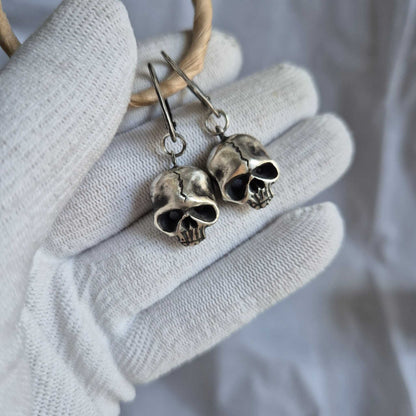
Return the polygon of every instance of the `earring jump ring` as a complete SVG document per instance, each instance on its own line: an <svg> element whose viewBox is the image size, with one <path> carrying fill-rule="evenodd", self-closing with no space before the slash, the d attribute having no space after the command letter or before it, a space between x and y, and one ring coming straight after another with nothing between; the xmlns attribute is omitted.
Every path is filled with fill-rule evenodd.
<svg viewBox="0 0 416 416"><path fill-rule="evenodd" d="M222 110L221 109L217 109L219 116L216 116L214 112L210 112L205 120L204 125L204 130L209 134L213 136L221 135L225 133L229 126L229 118L227 114ZM214 128L209 127L208 123L210 119L213 115L217 118L223 118L224 122L223 126L217 125L216 124Z"/></svg>
<svg viewBox="0 0 416 416"><path fill-rule="evenodd" d="M174 141L168 132L162 139L162 146L166 154L176 158L177 157L181 156L185 152L187 144L184 138L181 134L177 133L176 134L176 138L177 140L178 138L181 143L182 147L180 151L175 153L172 149L168 149L167 145L167 139L172 139L170 140Z"/></svg>

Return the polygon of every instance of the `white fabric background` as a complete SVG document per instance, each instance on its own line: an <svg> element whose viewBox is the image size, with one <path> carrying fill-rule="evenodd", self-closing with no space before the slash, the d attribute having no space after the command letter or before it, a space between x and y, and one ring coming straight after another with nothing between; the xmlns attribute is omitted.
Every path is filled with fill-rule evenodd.
<svg viewBox="0 0 416 416"><path fill-rule="evenodd" d="M138 387L135 401L123 406L122 415L260 415L395 415L404 416L416 414L416 149L416 0L261 0L216 0L214 4L214 25L233 34L241 43L244 55L243 76L282 61L290 61L307 67L314 75L321 92L322 110L337 112L346 120L354 134L356 142L356 159L349 173L336 187L318 198L334 200L339 205L346 219L347 236L343 249L332 266L317 280L267 312L212 351L153 383ZM190 27L193 13L189 0L124 0L138 39ZM4 0L4 6L20 39L25 39L58 4L57 0ZM0 66L7 60L1 55Z"/></svg>

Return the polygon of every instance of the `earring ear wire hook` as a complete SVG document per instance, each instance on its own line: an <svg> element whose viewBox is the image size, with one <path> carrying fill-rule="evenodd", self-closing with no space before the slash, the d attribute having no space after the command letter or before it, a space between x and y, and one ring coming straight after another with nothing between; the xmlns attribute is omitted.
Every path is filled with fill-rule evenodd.
<svg viewBox="0 0 416 416"><path fill-rule="evenodd" d="M148 62L148 67L152 82L154 87L160 104L162 108L162 111L168 132L162 139L162 146L164 150L167 154L171 156L172 162L174 167L178 166L177 165L176 158L182 155L186 148L186 142L182 135L178 134L176 131L176 123L173 119L171 109L167 100L162 95L160 88L159 80L152 64ZM173 143L176 143L178 138L180 140L182 147L180 151L175 153L174 151L167 148L167 139L170 137Z"/></svg>
<svg viewBox="0 0 416 416"><path fill-rule="evenodd" d="M175 72L186 82L187 86L197 98L201 101L204 106L210 110L217 118L221 117L219 110L214 107L211 102L210 97L205 94L185 73L179 66L165 51L161 51L162 56Z"/></svg>
<svg viewBox="0 0 416 416"><path fill-rule="evenodd" d="M203 126L205 131L209 134L213 136L219 136L223 141L225 137L224 134L229 126L229 119L226 113L222 110L214 107L209 96L204 93L185 73L173 59L165 52L161 51L162 56L175 72L186 82L187 86L196 97L200 100L204 107L208 109L209 111ZM213 113L217 119L223 118L223 125L216 125L215 128L210 127L209 124L210 118Z"/></svg>
<svg viewBox="0 0 416 416"><path fill-rule="evenodd" d="M168 100L163 97L160 88L160 83L153 66L151 63L148 63L148 67L152 82L156 92L159 102L161 106L166 126L169 132L169 134L173 142L176 143L177 139L176 124L173 120L171 109L169 105Z"/></svg>

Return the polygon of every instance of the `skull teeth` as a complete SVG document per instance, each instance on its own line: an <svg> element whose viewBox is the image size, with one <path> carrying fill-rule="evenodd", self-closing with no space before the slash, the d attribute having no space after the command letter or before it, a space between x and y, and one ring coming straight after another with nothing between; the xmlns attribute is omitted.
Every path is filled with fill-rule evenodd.
<svg viewBox="0 0 416 416"><path fill-rule="evenodd" d="M198 244L205 239L205 229L203 228L189 228L191 229L180 232L177 238L182 245L187 246L197 245Z"/></svg>
<svg viewBox="0 0 416 416"><path fill-rule="evenodd" d="M266 187L267 188L262 188L258 190L259 191L254 194L253 195L253 199L254 200L250 199L247 201L250 206L256 209L260 209L265 207L269 204L273 197L273 194L271 190Z"/></svg>

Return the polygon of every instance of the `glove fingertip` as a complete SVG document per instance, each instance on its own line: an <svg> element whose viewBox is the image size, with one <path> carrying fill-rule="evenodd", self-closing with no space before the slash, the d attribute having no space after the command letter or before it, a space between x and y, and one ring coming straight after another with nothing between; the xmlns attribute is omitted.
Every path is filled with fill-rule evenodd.
<svg viewBox="0 0 416 416"><path fill-rule="evenodd" d="M288 217L287 221L292 223L291 235L300 235L304 242L307 248L306 254L315 258L315 266L322 271L332 260L340 249L344 235L344 222L338 207L333 203L328 201L322 203L297 209L281 217L282 221L286 221L285 217ZM300 233L301 228L306 231ZM294 232L297 228L299 232Z"/></svg>

